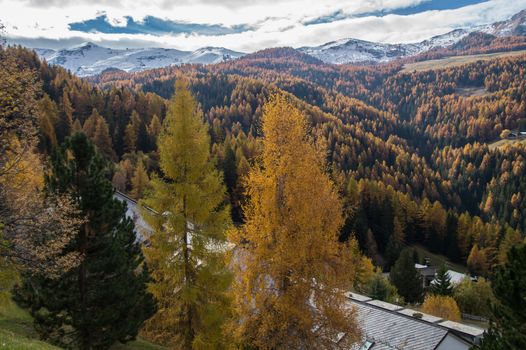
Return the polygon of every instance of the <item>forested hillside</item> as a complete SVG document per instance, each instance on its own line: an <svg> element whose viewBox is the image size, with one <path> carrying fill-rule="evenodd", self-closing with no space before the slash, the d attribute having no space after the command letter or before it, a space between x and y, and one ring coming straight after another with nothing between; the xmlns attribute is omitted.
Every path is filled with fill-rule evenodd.
<svg viewBox="0 0 526 350"><path fill-rule="evenodd" d="M526 170L526 146L518 143L492 150L486 144L497 139L503 130L524 128L526 101L524 75L526 57L503 58L446 69L400 74L400 66L395 64L376 67L359 67L326 65L310 57L289 49L271 49L218 65L173 67L132 74L110 72L89 81L78 79L60 68L41 63L33 53L22 49L7 50L37 72L42 88L39 99L41 131L40 147L44 153L74 129L84 130L113 164L113 186L138 198L143 195L144 178L158 171L156 139L166 112L166 99L172 95L177 73L187 78L210 126L212 149L223 171L232 206L232 217L235 222L243 222L241 207L244 200L243 178L260 152L262 107L271 92L280 90L289 93L295 105L307 115L311 135L324 150L332 174L347 204L348 218L341 234L342 241L355 234L364 250L379 263L387 267L394 262L403 246L419 243L458 262L466 263L474 247L482 252L483 265L477 273L485 274L499 259L509 240L520 241L526 222L520 213L526 209L524 174ZM486 89L484 95L468 96L462 90L471 87Z"/></svg>
<svg viewBox="0 0 526 350"><path fill-rule="evenodd" d="M87 348L131 341L139 332L157 343L190 347L197 341L214 347L234 339L259 347L270 341L276 348L318 343L325 347L331 332L314 338L309 310L297 310L308 322L300 327L291 321L301 335L283 344L284 336L274 334L272 321L262 314L252 314L243 301L263 275L271 274L291 300L262 305L272 314L287 314L299 300L309 300L308 282L289 289L291 281L323 280L317 291L324 294L324 285L343 290L351 282L354 289L387 301L422 302L423 290L405 291L407 267L415 265L407 246L419 246L468 268L471 274L490 278L494 270L508 262L510 249L525 240L526 145L513 139L503 147L489 147L493 141L526 130L525 56L502 58L437 70L402 72L402 63L365 67L329 65L289 48L268 49L233 61L209 66L185 65L130 74L114 71L83 80L59 67L42 62L34 52L16 47L0 49L5 67L0 71L3 93L0 97L5 139L1 178L3 199L28 198L1 206L6 236L21 237L14 259L25 268L14 294L15 300L30 311L40 337L60 346ZM132 222L124 217L124 206L112 198L112 185L150 209L143 214L155 233L142 250L134 239ZM349 346L359 333L353 320L342 311L343 295L336 293L318 301L328 312L329 329L345 329ZM220 247L226 246L228 240L251 254L244 258L249 269L228 271L220 253L207 247L210 242ZM50 246L46 249L28 233L8 221L22 213L39 213L37 225ZM454 295L463 311L489 315L486 306L471 306L477 297ZM265 243L267 238L282 251L298 248L304 254L268 259L276 252ZM260 235L260 227L270 232L284 231L287 239L278 242ZM232 310L251 321L240 326L224 311ZM113 297L123 301L119 312L106 308ZM445 283L432 294L451 295L451 288ZM478 285L492 298L489 284L482 278ZM29 257L45 269L39 271L25 261ZM175 299L165 292L182 284ZM393 286L380 274L391 269ZM455 293L469 293L469 280ZM327 261L336 268L320 275ZM260 322L269 322L266 335L259 328ZM60 317L64 309L72 313L71 320ZM58 285L70 292L55 296ZM171 227L183 237L174 242ZM28 189L45 192L42 200ZM311 259L325 261L319 265L305 263ZM201 291L214 282L213 292ZM232 279L231 273L244 275L243 279ZM28 116L37 117L34 129ZM89 337L90 328L101 332ZM173 196L182 193L182 204ZM110 278L117 270L121 279ZM274 295L262 293L263 301ZM232 298L226 296L232 283ZM66 199L70 194L78 206ZM25 148L19 139L28 139ZM220 332L224 324L229 333Z"/></svg>

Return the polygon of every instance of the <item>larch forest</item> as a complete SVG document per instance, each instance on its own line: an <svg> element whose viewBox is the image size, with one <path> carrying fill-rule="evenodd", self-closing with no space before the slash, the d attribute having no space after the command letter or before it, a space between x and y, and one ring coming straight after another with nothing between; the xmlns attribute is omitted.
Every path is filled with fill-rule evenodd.
<svg viewBox="0 0 526 350"><path fill-rule="evenodd" d="M235 57L224 55L216 62L174 64L134 70L109 68L95 75L80 75L25 45L11 44L9 25L1 25L0 58L0 343L1 349L263 349L463 349L526 349L526 51L526 11L522 11L507 22L493 23L494 32L473 29L451 44L377 61L329 63L326 57L338 42L331 43L322 53L289 47L268 47ZM394 338L375 334L365 309L378 312L379 325L406 310L404 320L442 331L461 346L396 347ZM495 35L498 28L520 22L521 31ZM126 28L142 28L151 22L136 22L129 16ZM201 25L211 31L216 25Z"/></svg>

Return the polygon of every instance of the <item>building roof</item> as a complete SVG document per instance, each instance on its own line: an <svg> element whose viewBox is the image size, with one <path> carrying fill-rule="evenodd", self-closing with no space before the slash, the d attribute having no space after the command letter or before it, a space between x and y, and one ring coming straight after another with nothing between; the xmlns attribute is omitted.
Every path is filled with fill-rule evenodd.
<svg viewBox="0 0 526 350"><path fill-rule="evenodd" d="M377 350L384 349L401 349L424 350L432 350L436 348L447 334L447 329L437 327L427 323L371 305L367 303L353 302L352 304L356 312L359 324L363 332L366 339L374 343L371 349Z"/></svg>
<svg viewBox="0 0 526 350"><path fill-rule="evenodd" d="M436 272L436 268L431 266L419 264L415 263L415 269L423 276L430 277L434 276Z"/></svg>
<svg viewBox="0 0 526 350"><path fill-rule="evenodd" d="M478 338L483 336L484 330L482 329L452 321L447 320L440 323L439 324L440 326L445 327L452 330L460 332L464 334L472 336Z"/></svg>
<svg viewBox="0 0 526 350"><path fill-rule="evenodd" d="M470 277L471 276L461 273L451 270L447 270L447 274L450 278L450 281L452 285L457 285L461 283L464 279L469 279ZM436 278L430 283L432 284L436 283Z"/></svg>
<svg viewBox="0 0 526 350"><path fill-rule="evenodd" d="M404 308L406 309L399 310L398 313L403 314L407 316L414 317L418 317L423 320L430 323L437 323L445 320L442 319L442 318L435 316L423 313L419 311L410 309L408 308ZM417 316L414 315L419 315Z"/></svg>
<svg viewBox="0 0 526 350"><path fill-rule="evenodd" d="M440 318L396 305L376 300L354 293L347 293L349 307L353 307L356 313L359 324L364 334L363 344L369 343L367 349L376 350L408 349L415 350L432 350L437 348L446 337L454 337L467 344L466 349L472 344L480 342L484 330L450 321L446 321Z"/></svg>

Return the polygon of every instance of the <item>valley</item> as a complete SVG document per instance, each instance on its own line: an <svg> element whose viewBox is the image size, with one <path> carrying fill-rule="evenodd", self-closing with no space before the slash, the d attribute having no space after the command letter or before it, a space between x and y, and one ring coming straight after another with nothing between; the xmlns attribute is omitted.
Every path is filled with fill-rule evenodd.
<svg viewBox="0 0 526 350"><path fill-rule="evenodd" d="M118 5L64 1L21 4L5 0L0 5L0 93L0 349L135 350L271 349L276 350L333 349L484 350L523 349L526 337L526 189L526 5L496 0L477 2L396 2L388 5L367 1L302 4L281 0L279 17L268 3L206 2L176 6L153 0L145 4L122 0ZM29 15L61 13L53 24L43 15L36 24ZM20 7L28 18L2 17Z"/></svg>
<svg viewBox="0 0 526 350"><path fill-rule="evenodd" d="M526 54L526 50L518 50L520 51L503 52L499 52L487 54L480 54L457 56L450 57L433 60L429 60L411 63L403 65L403 72L408 72L432 70L459 66L474 62L495 59L495 58L519 56Z"/></svg>

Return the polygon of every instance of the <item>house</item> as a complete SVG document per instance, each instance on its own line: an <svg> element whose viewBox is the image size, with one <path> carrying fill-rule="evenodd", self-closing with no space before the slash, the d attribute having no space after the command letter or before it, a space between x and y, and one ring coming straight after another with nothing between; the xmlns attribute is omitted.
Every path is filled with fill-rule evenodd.
<svg viewBox="0 0 526 350"><path fill-rule="evenodd" d="M416 263L415 264L415 268L420 274L422 278L423 286L425 288L430 287L431 283L435 278L436 272L436 268L428 265L424 265Z"/></svg>
<svg viewBox="0 0 526 350"><path fill-rule="evenodd" d="M447 270L447 272L446 272L450 279L450 282L452 286L456 286L461 283L464 279L470 279L472 278L468 275L451 270ZM434 279L431 281L431 285L432 284L436 283L436 279Z"/></svg>
<svg viewBox="0 0 526 350"><path fill-rule="evenodd" d="M391 304L354 293L346 293L348 305L355 310L359 325L362 330L362 342L356 345L352 350L393 350L397 349L412 350L467 350L480 343L484 330L455 322L449 321L430 315L424 314L414 310Z"/></svg>

